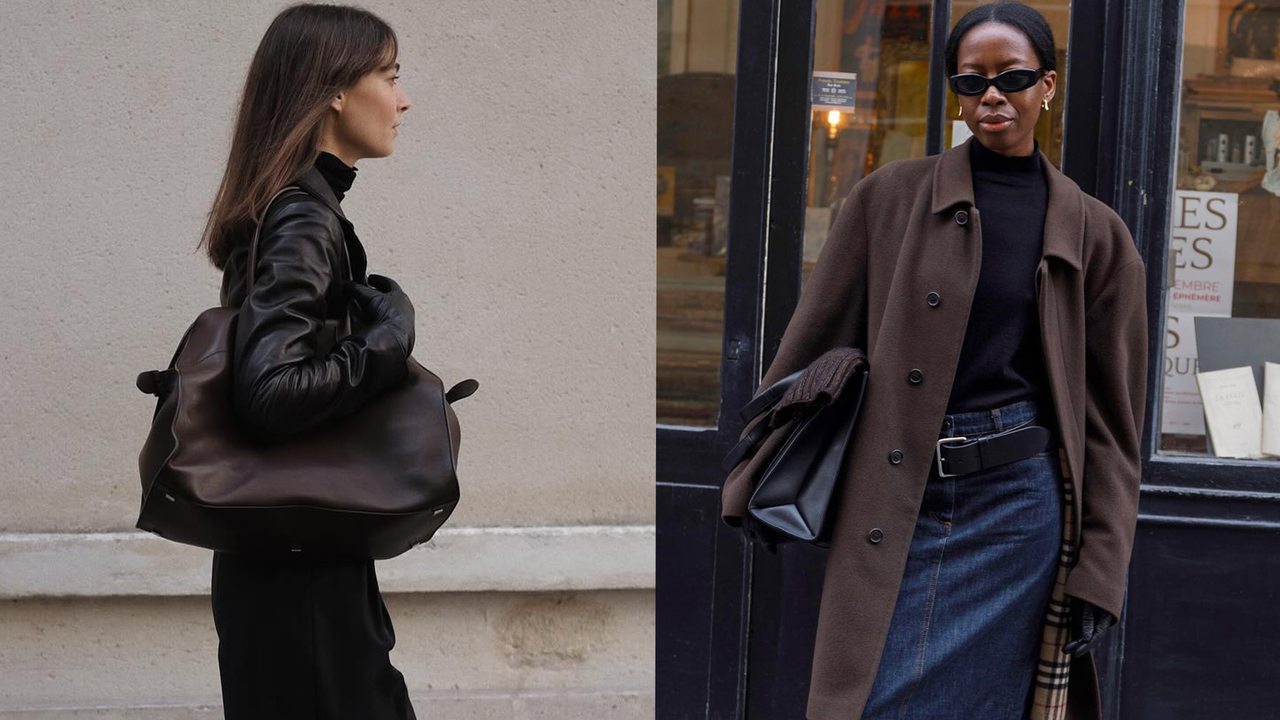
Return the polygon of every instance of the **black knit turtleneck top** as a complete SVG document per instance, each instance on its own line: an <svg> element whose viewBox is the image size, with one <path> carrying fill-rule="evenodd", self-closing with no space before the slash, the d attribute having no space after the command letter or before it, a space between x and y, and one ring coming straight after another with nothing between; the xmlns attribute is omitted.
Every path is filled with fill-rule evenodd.
<svg viewBox="0 0 1280 720"><path fill-rule="evenodd" d="M1041 346L1035 274L1042 255L1044 222L1047 205L1047 186L1038 143L1030 156L1006 156L984 147L975 136L970 144L973 190L980 221L982 264L946 413L984 410L1028 399L1048 403L1051 399Z"/></svg>
<svg viewBox="0 0 1280 720"><path fill-rule="evenodd" d="M347 165L335 155L321 150L315 162L315 166L324 178L340 203L353 184L357 171L356 167ZM363 283L366 279L367 265L367 255L351 223L343 217L342 219L345 241L352 265L351 270Z"/></svg>
<svg viewBox="0 0 1280 720"><path fill-rule="evenodd" d="M330 186L339 202L343 199L345 192L350 189L357 173L357 168L353 166L348 166L336 156L326 151L321 151L316 160L315 164Z"/></svg>

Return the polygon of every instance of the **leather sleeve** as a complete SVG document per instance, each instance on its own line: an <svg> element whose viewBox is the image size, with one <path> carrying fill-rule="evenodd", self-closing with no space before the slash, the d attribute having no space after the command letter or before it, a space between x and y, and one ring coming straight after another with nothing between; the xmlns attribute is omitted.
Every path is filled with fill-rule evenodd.
<svg viewBox="0 0 1280 720"><path fill-rule="evenodd" d="M328 311L326 295L335 274L341 272L340 255L344 240L340 223L332 211L316 202L295 202L274 209L265 217L259 241L255 284L239 309L234 340L233 402L235 415L243 430L259 442L277 442L347 415L407 375L406 356L397 340L382 325L373 325L338 340L327 354L319 354L318 342Z"/></svg>

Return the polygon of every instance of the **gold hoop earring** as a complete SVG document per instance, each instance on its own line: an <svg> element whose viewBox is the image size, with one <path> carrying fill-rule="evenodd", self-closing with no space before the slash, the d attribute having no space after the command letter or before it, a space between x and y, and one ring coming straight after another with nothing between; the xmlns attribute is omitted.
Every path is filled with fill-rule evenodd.
<svg viewBox="0 0 1280 720"><path fill-rule="evenodd" d="M962 107L958 107L958 110L957 117L963 117L963 111Z"/></svg>
<svg viewBox="0 0 1280 720"><path fill-rule="evenodd" d="M1046 97L1043 102L1043 109L1046 110L1046 111L1050 109L1048 100Z"/></svg>

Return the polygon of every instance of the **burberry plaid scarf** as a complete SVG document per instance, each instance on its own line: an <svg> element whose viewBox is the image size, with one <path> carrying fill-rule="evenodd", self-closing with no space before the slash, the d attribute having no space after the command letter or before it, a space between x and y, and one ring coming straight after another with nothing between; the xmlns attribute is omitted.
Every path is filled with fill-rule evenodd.
<svg viewBox="0 0 1280 720"><path fill-rule="evenodd" d="M1043 626L1040 656L1035 676L1028 720L1063 720L1066 712L1070 665L1072 656L1062 651L1062 646L1068 642L1070 615L1065 590L1067 576L1074 561L1075 526L1072 520L1073 496L1074 491L1066 456L1065 449L1060 447L1059 454L1063 478L1063 531L1058 570Z"/></svg>

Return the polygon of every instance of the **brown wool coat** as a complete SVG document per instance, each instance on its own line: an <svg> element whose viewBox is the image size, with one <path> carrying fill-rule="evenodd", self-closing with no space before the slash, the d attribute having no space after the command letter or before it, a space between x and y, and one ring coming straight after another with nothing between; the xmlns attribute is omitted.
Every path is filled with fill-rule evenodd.
<svg viewBox="0 0 1280 720"><path fill-rule="evenodd" d="M860 716L877 671L952 384L981 263L981 214L974 206L968 142L940 155L890 163L857 182L842 206L760 388L804 367L833 346L865 348L871 369L859 423L845 466L821 601L807 715L812 720L854 720ZM1078 532L1078 562L1069 573L1065 591L1120 617L1137 516L1148 353L1145 266L1123 221L1105 204L1084 192L1041 155L1049 189L1041 258L1036 277L1042 345L1056 417L1074 488L1073 517ZM722 518L732 526L740 524L751 489L785 432L773 432L755 455L735 467L722 488ZM1101 720L1096 670L1091 652L1071 662L1067 719ZM907 378L914 368L924 375L918 385ZM930 291L942 296L935 307L925 301ZM880 543L867 538L874 527L884 534ZM888 460L894 449L904 453L898 465Z"/></svg>

